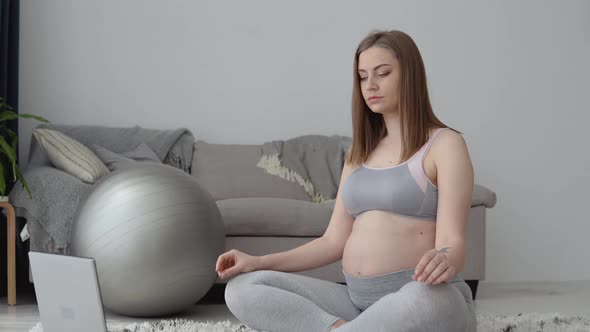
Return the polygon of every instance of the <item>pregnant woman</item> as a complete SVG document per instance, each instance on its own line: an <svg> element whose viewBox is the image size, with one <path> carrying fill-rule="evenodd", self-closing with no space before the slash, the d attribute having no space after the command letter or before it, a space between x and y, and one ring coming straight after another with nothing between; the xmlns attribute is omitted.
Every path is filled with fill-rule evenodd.
<svg viewBox="0 0 590 332"><path fill-rule="evenodd" d="M460 133L448 127L435 116L430 103L424 66L419 50L411 37L401 31L376 31L360 42L355 55L352 100L352 144L346 155L332 216L324 235L292 250L261 256L252 256L236 250L231 250L219 256L215 267L221 279L229 279L225 293L226 304L238 319L252 328L262 331L340 331L442 331L446 332L475 331L476 319L470 288L459 276L465 262L466 230L473 186L473 169L465 141ZM342 259L342 271L346 285L291 273L317 268Z"/></svg>

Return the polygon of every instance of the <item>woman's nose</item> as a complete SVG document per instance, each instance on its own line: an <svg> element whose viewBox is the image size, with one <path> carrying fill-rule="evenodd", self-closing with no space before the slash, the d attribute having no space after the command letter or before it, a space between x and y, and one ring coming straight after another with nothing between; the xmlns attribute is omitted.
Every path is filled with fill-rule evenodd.
<svg viewBox="0 0 590 332"><path fill-rule="evenodd" d="M375 90L377 88L377 84L376 84L374 79L368 79L367 84L367 89L370 90Z"/></svg>

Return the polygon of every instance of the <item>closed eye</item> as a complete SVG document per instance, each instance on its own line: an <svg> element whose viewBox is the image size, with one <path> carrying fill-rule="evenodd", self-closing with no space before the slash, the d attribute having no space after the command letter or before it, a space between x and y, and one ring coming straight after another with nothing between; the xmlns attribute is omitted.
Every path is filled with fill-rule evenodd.
<svg viewBox="0 0 590 332"><path fill-rule="evenodd" d="M385 73L382 73L377 76L384 77L385 77L389 75L389 72ZM362 81L363 81L367 79L367 77L361 77L359 78L361 82Z"/></svg>

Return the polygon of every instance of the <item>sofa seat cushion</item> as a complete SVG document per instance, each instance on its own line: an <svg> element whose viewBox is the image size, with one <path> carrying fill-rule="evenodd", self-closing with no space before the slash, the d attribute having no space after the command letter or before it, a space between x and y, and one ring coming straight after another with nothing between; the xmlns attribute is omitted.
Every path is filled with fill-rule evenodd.
<svg viewBox="0 0 590 332"><path fill-rule="evenodd" d="M245 197L225 199L216 201L224 222L227 236L306 236L315 237L323 235L329 223L334 206L336 200L331 200L320 204L301 200L271 197ZM483 206L490 208L496 204L496 194L487 188L480 185L475 185L472 197L472 207Z"/></svg>
<svg viewBox="0 0 590 332"><path fill-rule="evenodd" d="M333 208L333 204L319 204L307 201L270 197L248 197L244 198L233 198L216 201L224 222L227 236L310 236L315 237L323 235L329 223Z"/></svg>

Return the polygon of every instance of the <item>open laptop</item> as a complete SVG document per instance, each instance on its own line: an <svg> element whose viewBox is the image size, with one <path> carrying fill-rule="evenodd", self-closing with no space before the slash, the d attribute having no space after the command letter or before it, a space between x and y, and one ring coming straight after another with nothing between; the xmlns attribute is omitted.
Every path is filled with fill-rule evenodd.
<svg viewBox="0 0 590 332"><path fill-rule="evenodd" d="M107 331L106 323L103 309L95 263L94 259L88 258L59 255L30 251L29 257L34 286L43 329L43 332L103 332Z"/></svg>

